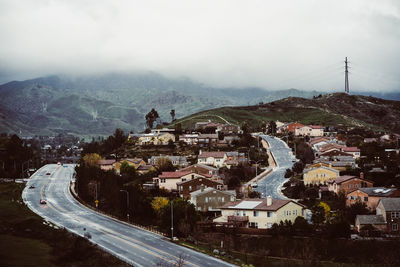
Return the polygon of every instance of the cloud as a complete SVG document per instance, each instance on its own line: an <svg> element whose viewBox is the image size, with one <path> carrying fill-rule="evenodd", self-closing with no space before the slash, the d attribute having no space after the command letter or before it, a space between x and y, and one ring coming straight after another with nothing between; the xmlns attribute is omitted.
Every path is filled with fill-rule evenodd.
<svg viewBox="0 0 400 267"><path fill-rule="evenodd" d="M400 87L399 75L400 5L397 1L376 0L366 1L361 0L245 1L196 1L192 0L172 1L98 1L2 0L0 6L0 79L13 75L21 79L50 74L63 74L80 75L116 71L155 71L171 77L185 76L215 86L256 86L272 89L294 88L327 90L343 88L343 60L346 55L351 63L350 88L361 90L394 90Z"/></svg>

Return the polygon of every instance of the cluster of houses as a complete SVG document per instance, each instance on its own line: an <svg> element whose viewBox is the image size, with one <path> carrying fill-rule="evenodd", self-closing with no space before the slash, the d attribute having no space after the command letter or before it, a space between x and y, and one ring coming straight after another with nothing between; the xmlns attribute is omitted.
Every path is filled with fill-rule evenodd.
<svg viewBox="0 0 400 267"><path fill-rule="evenodd" d="M300 123L296 122L290 123L285 123L277 121L276 123L277 129L277 133L289 133L289 132L296 136L301 136L318 137L323 136L325 135L324 128L323 126L317 125L304 125Z"/></svg>
<svg viewBox="0 0 400 267"><path fill-rule="evenodd" d="M303 171L303 181L305 185L315 185L319 186L320 196L326 192L332 192L336 194L344 193L346 197L346 205L350 206L358 202L364 203L371 212L376 212L376 215L357 215L355 226L358 231L362 230L365 225L373 226L377 229L392 234L399 234L400 210L400 192L397 188L375 187L372 181L365 179L364 173L360 173L360 176L340 175L340 172L350 168L357 167L356 160L361 157L360 150L356 147L348 147L343 143L333 137L322 136L311 139L308 143L314 152L315 158L314 163L307 165Z"/></svg>

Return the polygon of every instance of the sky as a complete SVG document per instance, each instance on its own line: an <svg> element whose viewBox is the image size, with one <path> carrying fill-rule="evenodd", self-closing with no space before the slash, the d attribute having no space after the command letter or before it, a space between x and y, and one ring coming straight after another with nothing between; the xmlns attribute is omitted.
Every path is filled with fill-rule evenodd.
<svg viewBox="0 0 400 267"><path fill-rule="evenodd" d="M186 77L205 84L220 87L259 87L271 90L293 88L305 90L339 90L344 88L344 59L348 56L350 90L400 91L400 1L396 0L264 0L260 1L244 0L185 0L107 1L75 0L0 0L0 83L16 79L21 80L48 75L86 75L119 72L153 71L171 78Z"/></svg>

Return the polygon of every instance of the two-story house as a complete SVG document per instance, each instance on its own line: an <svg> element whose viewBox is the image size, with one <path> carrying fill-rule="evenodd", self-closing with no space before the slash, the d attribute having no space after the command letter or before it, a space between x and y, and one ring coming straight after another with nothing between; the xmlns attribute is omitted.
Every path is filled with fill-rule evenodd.
<svg viewBox="0 0 400 267"><path fill-rule="evenodd" d="M214 188L220 190L225 189L224 185L222 181L214 180L209 179L205 174L206 178L199 177L180 182L177 182L177 189L179 194L181 198L189 198L191 193L195 191L199 190L202 188L209 188L207 187Z"/></svg>
<svg viewBox="0 0 400 267"><path fill-rule="evenodd" d="M308 125L310 126L305 126L298 128L295 129L295 136L310 136L314 137L323 136L324 134L324 129L322 126L314 125Z"/></svg>
<svg viewBox="0 0 400 267"><path fill-rule="evenodd" d="M214 177L218 176L218 168L213 167L208 165L202 164L192 164L194 165L190 165L187 167L180 169L180 171L192 171L201 174L206 175L210 175L213 177Z"/></svg>
<svg viewBox="0 0 400 267"><path fill-rule="evenodd" d="M356 215L355 225L359 232L363 226L370 225L374 226L377 229L387 233L398 235L400 234L400 228L399 230L400 220L400 198L382 198L378 203L376 210L376 215Z"/></svg>
<svg viewBox="0 0 400 267"><path fill-rule="evenodd" d="M207 211L220 211L220 207L229 202L236 200L236 194L235 190L229 191L223 191L210 187L205 188L203 187L198 190L190 193L190 202L193 203L198 211L206 212Z"/></svg>
<svg viewBox="0 0 400 267"><path fill-rule="evenodd" d="M353 176L344 175L346 176L341 176L332 180L328 183L328 190L335 193L335 194L339 194L339 192L342 192L346 194L349 192L354 190L358 188L373 187L373 182L368 180L365 180L362 172L359 177Z"/></svg>
<svg viewBox="0 0 400 267"><path fill-rule="evenodd" d="M369 187L365 188L361 188L355 189L347 194L346 205L349 206L357 202L358 201L366 204L367 207L371 210L375 210L379 201L384 198L400 197L400 190L395 188L375 187Z"/></svg>
<svg viewBox="0 0 400 267"><path fill-rule="evenodd" d="M161 189L170 190L168 191L176 190L177 187L177 183L180 182L196 178L198 177L205 178L205 176L200 174L195 173L190 171L188 172L176 171L174 172L162 172L158 177L154 177L153 179L153 183Z"/></svg>
<svg viewBox="0 0 400 267"><path fill-rule="evenodd" d="M115 161L114 159L107 159L103 160L99 160L97 163L97 164L100 168L101 169L105 171L113 170Z"/></svg>
<svg viewBox="0 0 400 267"><path fill-rule="evenodd" d="M113 164L113 167L117 173L120 173L120 168L122 163L125 162L130 166L132 166L136 168L134 169L138 169L139 167L140 166L145 166L146 164L146 162L141 158L126 158L118 161Z"/></svg>
<svg viewBox="0 0 400 267"><path fill-rule="evenodd" d="M313 166L304 170L303 173L303 181L305 185L327 185L329 181L339 177L339 171L335 169L321 165L323 166L315 167Z"/></svg>
<svg viewBox="0 0 400 267"><path fill-rule="evenodd" d="M201 164L210 165L219 168L223 166L227 158L227 156L225 152L203 152L200 150L198 158L198 163Z"/></svg>
<svg viewBox="0 0 400 267"><path fill-rule="evenodd" d="M271 228L274 223L278 224L282 221L288 220L293 223L298 216L304 217L304 206L291 200L273 199L270 195L265 199L245 199L238 201L228 203L221 207L221 216L213 220L216 223L230 223L237 226L265 229Z"/></svg>
<svg viewBox="0 0 400 267"><path fill-rule="evenodd" d="M198 145L201 147L209 147L216 146L218 142L218 134L199 134L198 139Z"/></svg>

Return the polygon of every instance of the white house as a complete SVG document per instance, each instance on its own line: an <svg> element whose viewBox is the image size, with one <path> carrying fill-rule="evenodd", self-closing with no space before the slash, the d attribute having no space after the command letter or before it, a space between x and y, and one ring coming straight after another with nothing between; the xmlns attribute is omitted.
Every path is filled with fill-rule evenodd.
<svg viewBox="0 0 400 267"><path fill-rule="evenodd" d="M309 136L313 137L322 136L324 135L324 129L322 126L312 125L307 125L309 126L305 126L298 128L295 129L295 135L298 136Z"/></svg>
<svg viewBox="0 0 400 267"><path fill-rule="evenodd" d="M199 164L203 164L213 166L218 168L222 167L227 159L227 156L225 152L204 152L200 151L200 153L198 157L198 162Z"/></svg>

